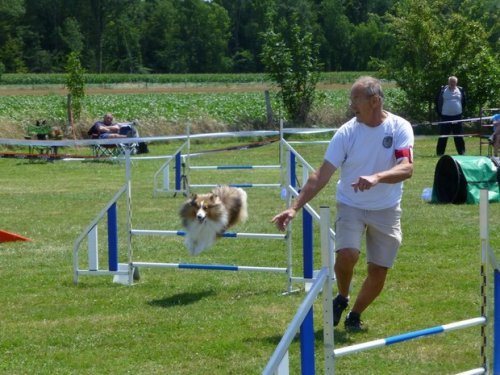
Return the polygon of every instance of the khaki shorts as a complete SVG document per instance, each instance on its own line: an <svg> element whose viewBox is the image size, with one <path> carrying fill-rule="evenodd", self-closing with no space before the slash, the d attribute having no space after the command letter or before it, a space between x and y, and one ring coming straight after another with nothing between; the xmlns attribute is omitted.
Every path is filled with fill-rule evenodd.
<svg viewBox="0 0 500 375"><path fill-rule="evenodd" d="M366 229L366 250L367 262L381 266L391 268L394 262L401 243L402 237L400 222L401 210L399 205L387 209L377 210L365 210L352 207L338 202L336 206L337 209L335 227L336 234L335 241L335 251L346 248L350 248L360 250L363 234Z"/></svg>

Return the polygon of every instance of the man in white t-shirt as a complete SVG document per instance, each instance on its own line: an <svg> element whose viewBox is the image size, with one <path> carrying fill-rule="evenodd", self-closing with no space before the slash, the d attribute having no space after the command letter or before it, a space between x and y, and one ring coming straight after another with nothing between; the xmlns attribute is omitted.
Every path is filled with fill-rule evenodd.
<svg viewBox="0 0 500 375"><path fill-rule="evenodd" d="M458 86L458 79L455 75L448 78L448 85L442 86L439 91L436 97L436 109L442 122L439 125L439 136L436 148L436 152L437 156L442 156L445 152L448 138L451 134L455 135L454 140L455 146L457 153L461 155L465 154L465 143L463 137L463 127L462 122L453 122L456 120L461 120L463 116L463 112L466 102L466 96L465 91L462 87Z"/></svg>
<svg viewBox="0 0 500 375"><path fill-rule="evenodd" d="M315 196L328 182L336 170L340 168L340 178L337 185L336 200L336 219L335 223L336 235L335 247L336 255L335 270L338 289L338 294L333 301L334 319L334 327L339 323L341 315L348 305L349 299L349 292L355 266L359 258L362 237L366 231L367 268L368 272L352 308L345 321L345 329L352 331L362 330L361 314L378 296L382 291L388 270L392 267L401 243L400 206L402 195L403 181L411 177L413 172L412 152L414 143L413 131L409 122L383 109L384 96L380 82L373 77L361 77L353 85L351 91L350 106L355 116L338 130L331 140L320 168L312 174L291 206L272 219L279 230L284 230L300 209Z"/></svg>

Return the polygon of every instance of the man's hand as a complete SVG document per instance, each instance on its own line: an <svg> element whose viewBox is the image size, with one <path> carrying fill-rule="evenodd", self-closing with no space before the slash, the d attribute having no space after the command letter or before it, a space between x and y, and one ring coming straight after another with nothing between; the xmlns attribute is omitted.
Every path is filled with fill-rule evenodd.
<svg viewBox="0 0 500 375"><path fill-rule="evenodd" d="M355 192L361 191L368 190L377 184L379 181L376 175L373 175L369 176L361 176L354 182L350 184L353 188Z"/></svg>
<svg viewBox="0 0 500 375"><path fill-rule="evenodd" d="M288 209L275 216L271 221L272 222L276 225L277 229L281 231L285 231L286 228L289 223L296 215L296 210L292 208L288 208Z"/></svg>

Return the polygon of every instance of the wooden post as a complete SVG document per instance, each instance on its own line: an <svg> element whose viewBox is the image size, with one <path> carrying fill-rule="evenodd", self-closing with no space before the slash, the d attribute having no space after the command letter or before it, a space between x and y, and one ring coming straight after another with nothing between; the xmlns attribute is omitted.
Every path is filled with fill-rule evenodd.
<svg viewBox="0 0 500 375"><path fill-rule="evenodd" d="M68 122L70 129L70 131L67 131L67 134L71 133L74 139L76 140L76 134L74 124L73 114L72 107L72 97L71 93L67 95L67 110Z"/></svg>
<svg viewBox="0 0 500 375"><path fill-rule="evenodd" d="M265 90L264 94L265 94L266 111L267 117L267 124L271 124L273 121L273 113L270 99L270 95L268 90Z"/></svg>

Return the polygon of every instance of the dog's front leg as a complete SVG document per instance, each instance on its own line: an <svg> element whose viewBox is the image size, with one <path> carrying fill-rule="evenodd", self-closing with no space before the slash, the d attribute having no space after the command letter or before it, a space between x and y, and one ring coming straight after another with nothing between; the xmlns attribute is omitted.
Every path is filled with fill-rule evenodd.
<svg viewBox="0 0 500 375"><path fill-rule="evenodd" d="M193 239L188 234L185 239L185 245L191 255L196 255L197 253L196 251L197 243L193 241Z"/></svg>

